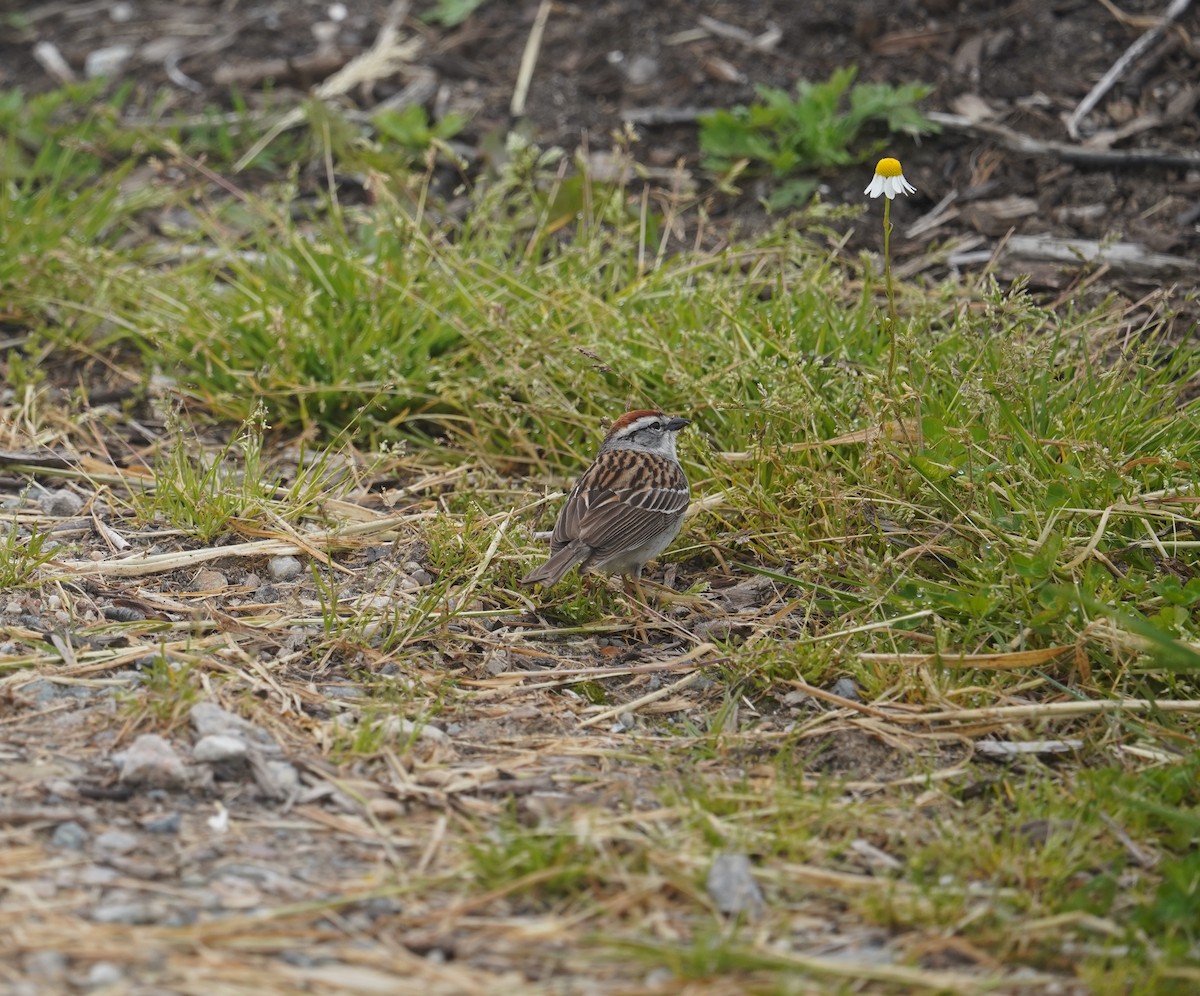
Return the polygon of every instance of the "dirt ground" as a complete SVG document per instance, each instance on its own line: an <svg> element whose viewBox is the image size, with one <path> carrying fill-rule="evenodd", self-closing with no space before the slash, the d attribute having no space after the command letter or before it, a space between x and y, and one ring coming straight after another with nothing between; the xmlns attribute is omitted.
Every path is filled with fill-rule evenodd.
<svg viewBox="0 0 1200 996"><path fill-rule="evenodd" d="M934 86L925 108L952 116L942 134L894 148L918 194L896 207L898 272L936 277L991 265L1003 279L1029 273L1031 288L1056 305L1115 291L1130 303L1131 330L1165 318L1178 334L1189 334L1197 314L1190 293L1200 280L1200 133L1197 11L1191 7L1128 67L1070 135L1066 121L1090 90L1165 8L1155 0L1138 0L1115 7L1096 0L892 3L833 0L816 8L787 0L611 1L552 4L524 111L538 141L604 150L624 120L638 121L640 160L654 166L699 165L694 112L751 101L757 83L789 88L797 78L824 79L836 68L855 64L863 81L902 83L919 80ZM0 36L0 86L41 90L57 83L34 53L36 43L52 43L70 70L80 76L95 53L125 48L114 73L147 91L166 88L165 110L228 106L233 86L253 105L268 83L274 96L311 87L374 42L390 5L377 0L347 4L206 0L190 3L101 1L10 4L8 19L19 27ZM411 17L404 24L424 41L411 69L353 96L367 108L414 83L435 115L458 109L472 116L461 141L468 156L506 126L518 68L539 4L491 1L453 31L438 29ZM763 224L757 186L749 181L741 198L713 197L713 214L743 230ZM870 168L841 170L821 178L826 201L860 203ZM1096 253L1095 242L1130 243L1084 269L1078 260ZM846 249L877 248L877 232L861 227Z"/></svg>
<svg viewBox="0 0 1200 996"><path fill-rule="evenodd" d="M590 642L513 650L485 621L465 623L449 646L422 645L417 632L406 668L423 696L449 671L473 695L469 711L450 697L436 725L385 729L376 761L337 768L321 758L331 744L348 744L369 718L355 711L363 660L313 659L305 649L322 627L321 593L274 540L201 560L175 536L125 533L121 540L151 557L140 575L87 579L68 592L6 595L4 657L28 662L0 697L3 898L0 902L0 987L7 991L258 992L264 970L281 986L332 991L590 991L560 975L578 954L580 934L530 920L518 896L444 906L455 887L410 896L403 883L462 860L442 852L455 828L510 812L529 822L585 802L603 812L612 797L657 807L615 763L631 713L591 705L576 685L603 662L608 700L626 704L659 693L638 715L687 711L701 705L706 685L691 668L712 658L669 640L634 658ZM527 100L527 117L542 142L603 149L628 115L639 119L641 160L665 168L682 159L705 190L690 111L750 101L755 83L783 86L855 63L863 80L931 83L928 108L963 119L920 144L894 148L918 194L896 205L898 267L934 278L993 265L1001 276L1030 272L1032 288L1052 304L1114 291L1127 301L1131 332L1166 319L1177 335L1194 334L1200 217L1199 16L1193 7L1128 70L1070 138L1063 120L1164 6L1147 0L1122 4L1123 18L1096 0L895 3L756 0L554 3ZM389 7L381 2L99 0L8 5L0 41L0 86L39 91L57 84L34 46L49 42L78 76L98 50L129 46L117 75L185 112L228 104L232 84L253 104L263 89L304 91L373 43ZM470 110L467 150L506 125L517 71L538 3L493 0L451 32L406 21L425 41L412 71L354 96L365 107L424 79L431 108ZM805 692L780 697L778 714L758 717L764 746L801 718L808 726L814 776L832 771L867 792L888 780L959 765L963 752L891 736L886 751L837 688L819 703ZM360 545L340 554L362 588L415 607L430 580L419 549L404 545L440 482L410 481L409 497L386 509L367 492L334 510L333 522L362 529ZM40 519L100 559L114 555L110 508L78 478L41 472ZM200 662L214 685L237 669L241 685L201 710L155 661L167 656ZM715 218L741 229L765 224L751 184L741 198L711 195ZM1137 244L1093 267L1040 237ZM868 167L823 176L824 199L856 204L870 175ZM770 589L716 593L717 607L778 613L780 594ZM165 743L127 735L147 717L129 702L130 688L161 704ZM879 943L831 914L829 951L846 955ZM282 630L256 622L284 604L311 623ZM595 965L615 985L642 992L643 971ZM726 760L755 785L771 778L749 755ZM10 508L28 485L27 470L2 481ZM874 230L850 237L846 252L874 247ZM528 674L553 665L555 679L538 684ZM54 659L53 677L31 671ZM114 636L107 623L136 623Z"/></svg>

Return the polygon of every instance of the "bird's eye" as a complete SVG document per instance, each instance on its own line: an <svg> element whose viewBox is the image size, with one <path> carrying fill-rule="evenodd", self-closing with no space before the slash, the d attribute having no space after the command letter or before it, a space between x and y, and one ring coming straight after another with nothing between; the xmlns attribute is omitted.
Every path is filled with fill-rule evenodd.
<svg viewBox="0 0 1200 996"><path fill-rule="evenodd" d="M661 422L655 421L650 427L652 430L657 432L662 430L662 426Z"/></svg>

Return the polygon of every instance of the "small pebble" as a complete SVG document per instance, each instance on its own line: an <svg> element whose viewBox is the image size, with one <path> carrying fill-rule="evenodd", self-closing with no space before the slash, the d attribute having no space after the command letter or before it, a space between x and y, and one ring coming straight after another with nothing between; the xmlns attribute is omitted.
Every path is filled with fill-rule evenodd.
<svg viewBox="0 0 1200 996"><path fill-rule="evenodd" d="M181 824L181 815L177 812L171 812L159 817L148 820L143 824L143 830L152 833L173 835L179 832Z"/></svg>
<svg viewBox="0 0 1200 996"><path fill-rule="evenodd" d="M156 734L142 734L124 752L113 757L121 768L119 779L121 783L166 789L182 788L186 782L186 770L182 760L168 741Z"/></svg>
<svg viewBox="0 0 1200 996"><path fill-rule="evenodd" d="M294 799L300 788L300 779L298 770L288 762L279 760L272 760L252 767L258 789L263 797L270 800L283 801Z"/></svg>
<svg viewBox="0 0 1200 996"><path fill-rule="evenodd" d="M291 556L278 556L272 558L268 563L268 573L272 581L279 582L294 579L302 573L302 564L298 558Z"/></svg>
<svg viewBox="0 0 1200 996"><path fill-rule="evenodd" d="M83 826L74 821L68 821L58 825L53 832L51 838L51 844L55 847L67 850L82 850L88 842L89 834Z"/></svg>
<svg viewBox="0 0 1200 996"><path fill-rule="evenodd" d="M223 572L212 569L200 569L194 577L191 587L192 591L203 592L221 591L228 587L228 580Z"/></svg>
<svg viewBox="0 0 1200 996"><path fill-rule="evenodd" d="M87 985L98 988L115 985L120 982L123 977L122 969L113 962L101 961L93 964L87 975Z"/></svg>
<svg viewBox="0 0 1200 996"><path fill-rule="evenodd" d="M707 878L706 888L718 909L725 914L745 914L753 918L762 913L764 900L760 889L752 874L752 865L747 855L739 853L721 853L715 857Z"/></svg>
<svg viewBox="0 0 1200 996"><path fill-rule="evenodd" d="M159 909L147 902L133 901L118 901L104 904L93 908L89 916L98 923L116 923L130 925L148 925L157 923L161 914Z"/></svg>
<svg viewBox="0 0 1200 996"><path fill-rule="evenodd" d="M441 729L428 724L420 726L408 719L397 716L387 716L380 725L381 732L389 739L407 739L416 734L417 738L437 743L449 743L449 736Z"/></svg>
<svg viewBox="0 0 1200 996"><path fill-rule="evenodd" d="M189 718L196 733L202 738L211 735L233 735L246 740L274 746L275 742L269 733L261 727L213 703L207 702L198 702L190 709Z"/></svg>
<svg viewBox="0 0 1200 996"><path fill-rule="evenodd" d="M268 604L278 602L281 597L279 589L274 584L266 584L258 588L255 593L255 599L260 604Z"/></svg>
<svg viewBox="0 0 1200 996"><path fill-rule="evenodd" d="M192 754L194 760L200 763L215 764L243 760L248 754L248 743L240 737L228 734L211 734L201 737L193 747Z"/></svg>
<svg viewBox="0 0 1200 996"><path fill-rule="evenodd" d="M44 493L41 497L39 503L41 507L46 514L54 517L67 518L76 516L83 510L85 500L74 492L66 489L58 489Z"/></svg>
<svg viewBox="0 0 1200 996"><path fill-rule="evenodd" d="M36 707L44 707L58 697L60 693L60 687L45 679L37 679L21 687L18 693L21 698L29 702Z"/></svg>
<svg viewBox="0 0 1200 996"><path fill-rule="evenodd" d="M85 58L84 71L85 75L88 79L107 78L118 75L128 61L133 52L132 46L121 44L91 50Z"/></svg>
<svg viewBox="0 0 1200 996"><path fill-rule="evenodd" d="M127 854L139 847L140 839L136 834L122 830L109 830L98 835L95 839L94 845L96 850L106 857L118 856Z"/></svg>
<svg viewBox="0 0 1200 996"><path fill-rule="evenodd" d="M63 952L55 950L42 950L33 952L26 956L23 961L23 966L26 973L44 980L60 980L67 970L69 960Z"/></svg>
<svg viewBox="0 0 1200 996"><path fill-rule="evenodd" d="M117 869L103 865L91 864L78 871L76 884L88 886L105 886L111 884L122 875Z"/></svg>
<svg viewBox="0 0 1200 996"><path fill-rule="evenodd" d="M846 699L853 701L861 701L861 697L856 684L853 680L847 677L844 677L837 680L830 689L832 693Z"/></svg>

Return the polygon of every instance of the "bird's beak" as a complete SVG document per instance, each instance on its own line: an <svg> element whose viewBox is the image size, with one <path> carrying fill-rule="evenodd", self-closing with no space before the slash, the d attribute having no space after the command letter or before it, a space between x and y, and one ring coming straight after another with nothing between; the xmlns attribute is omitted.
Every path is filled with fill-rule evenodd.
<svg viewBox="0 0 1200 996"><path fill-rule="evenodd" d="M667 431L677 432L690 425L690 420L682 417L673 417L666 424Z"/></svg>

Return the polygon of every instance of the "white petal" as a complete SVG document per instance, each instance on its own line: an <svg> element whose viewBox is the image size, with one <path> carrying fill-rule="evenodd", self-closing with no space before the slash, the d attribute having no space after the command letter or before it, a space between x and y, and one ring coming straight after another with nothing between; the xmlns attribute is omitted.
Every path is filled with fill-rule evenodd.
<svg viewBox="0 0 1200 996"><path fill-rule="evenodd" d="M865 195L876 198L886 191L886 179L877 173L873 177L869 185L864 192Z"/></svg>

